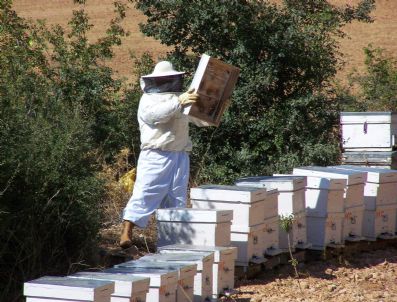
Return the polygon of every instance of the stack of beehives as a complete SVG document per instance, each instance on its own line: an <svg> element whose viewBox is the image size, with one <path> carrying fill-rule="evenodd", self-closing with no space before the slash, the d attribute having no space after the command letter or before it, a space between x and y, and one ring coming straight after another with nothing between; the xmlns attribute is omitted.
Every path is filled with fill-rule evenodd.
<svg viewBox="0 0 397 302"><path fill-rule="evenodd" d="M342 131L343 163L347 165L354 165L397 169L397 151L395 151L396 146L397 124L397 113L393 112L341 112L341 116L340 120Z"/></svg>

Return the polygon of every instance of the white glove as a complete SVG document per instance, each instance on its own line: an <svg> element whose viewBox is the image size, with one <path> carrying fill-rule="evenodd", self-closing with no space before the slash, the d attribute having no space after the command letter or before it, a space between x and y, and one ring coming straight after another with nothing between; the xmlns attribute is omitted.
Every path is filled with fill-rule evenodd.
<svg viewBox="0 0 397 302"><path fill-rule="evenodd" d="M199 95L196 93L194 93L195 89L193 88L182 94L178 97L179 102L182 106L194 103L199 100Z"/></svg>

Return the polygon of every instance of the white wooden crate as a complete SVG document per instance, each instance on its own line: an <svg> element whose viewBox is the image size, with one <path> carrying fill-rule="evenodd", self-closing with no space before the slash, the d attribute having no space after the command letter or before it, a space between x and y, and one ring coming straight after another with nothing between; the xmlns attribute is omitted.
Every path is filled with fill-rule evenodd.
<svg viewBox="0 0 397 302"><path fill-rule="evenodd" d="M368 173L368 178L365 184L364 193L364 201L365 209L374 211L377 206L397 204L397 170L393 170L378 168L363 167L359 167L348 165L343 165L339 168L355 171L363 171Z"/></svg>
<svg viewBox="0 0 397 302"><path fill-rule="evenodd" d="M250 226L262 223L265 217L266 189L262 188L232 186L212 185L206 185L195 188L192 188L190 192L191 202L193 208L202 209L233 210L233 217L232 224L239 225L245 225Z"/></svg>
<svg viewBox="0 0 397 302"><path fill-rule="evenodd" d="M178 271L172 271L160 270L156 271L149 269L140 268L136 268L118 267L120 268L113 267L102 271L106 273L119 274L125 274L138 276L150 278L150 282L149 291L146 297L146 301L151 302L176 302L176 292L178 281Z"/></svg>
<svg viewBox="0 0 397 302"><path fill-rule="evenodd" d="M278 205L279 191L276 189L272 189L267 191L267 195L265 204L264 213L264 219L265 221L269 219L278 215Z"/></svg>
<svg viewBox="0 0 397 302"><path fill-rule="evenodd" d="M395 137L397 133L397 114L393 112L341 112L341 119L340 119L342 131L342 145L345 151L391 151L396 144Z"/></svg>
<svg viewBox="0 0 397 302"><path fill-rule="evenodd" d="M113 274L100 272L79 272L69 276L71 278L114 281L115 287L114 292L111 296L110 302L128 302L131 300L145 302L147 294L149 290L150 279L148 278L130 275Z"/></svg>
<svg viewBox="0 0 397 302"><path fill-rule="evenodd" d="M279 193L278 200L278 215L290 215L294 213L298 213L304 211L305 207L305 196L306 176L289 176L266 176L248 177L242 178L236 181L236 184L240 186L249 186L264 187L268 190L277 189Z"/></svg>
<svg viewBox="0 0 397 302"><path fill-rule="evenodd" d="M139 260L133 260L115 266L115 267L140 268L144 268L149 270L153 270L178 271L178 284L176 296L176 302L189 302L193 300L194 296L193 290L194 286L194 278L197 273L197 264L189 264L157 262L151 262Z"/></svg>
<svg viewBox="0 0 397 302"><path fill-rule="evenodd" d="M326 247L332 244L340 245L344 244L343 227L344 213L331 213L327 216L307 216L307 238L309 243L311 243L311 247L308 249L321 250L325 250Z"/></svg>
<svg viewBox="0 0 397 302"><path fill-rule="evenodd" d="M363 236L368 240L375 240L378 238L389 239L395 237L396 223L396 205L389 206L380 206L376 208L376 210L364 210L363 232Z"/></svg>
<svg viewBox="0 0 397 302"><path fill-rule="evenodd" d="M366 182L367 178L367 173L363 172L348 170L339 168L329 167L308 166L306 167L293 168L293 173L297 175L314 176L337 179L345 179L347 183L344 196L344 207L347 208L362 206L364 203L364 186Z"/></svg>
<svg viewBox="0 0 397 302"><path fill-rule="evenodd" d="M52 299L75 300L96 302L99 301L110 301L110 297L114 290L114 282L106 280L98 280L80 279L65 277L44 276L40 278L33 280L24 283L24 296L31 301L41 299Z"/></svg>
<svg viewBox="0 0 397 302"><path fill-rule="evenodd" d="M346 180L340 179L335 179L316 177L308 177L308 181L312 179L318 180L318 185L307 186L305 194L306 208L307 214L311 216L325 217L331 213L344 213L344 193L346 184Z"/></svg>
<svg viewBox="0 0 397 302"><path fill-rule="evenodd" d="M140 258L141 261L158 262L185 263L193 263L197 264L197 273L194 279L194 290L193 288L195 302L202 302L211 300L213 294L212 290L213 286L213 271L214 255L213 251L208 253L184 253L162 254L153 254L144 256Z"/></svg>
<svg viewBox="0 0 397 302"><path fill-rule="evenodd" d="M231 221L233 218L233 211L229 210L205 210L195 209L173 208L167 209L160 209L156 211L158 235L158 246L162 246L172 244L190 244L197 245L220 246L230 246L230 233Z"/></svg>
<svg viewBox="0 0 397 302"><path fill-rule="evenodd" d="M214 252L213 277L213 298L216 298L230 291L234 288L234 281L235 261L237 257L237 247L213 247L203 246L185 245L179 244L177 245L172 245L166 246L159 248L159 253L178 253L183 252L187 253L208 252Z"/></svg>

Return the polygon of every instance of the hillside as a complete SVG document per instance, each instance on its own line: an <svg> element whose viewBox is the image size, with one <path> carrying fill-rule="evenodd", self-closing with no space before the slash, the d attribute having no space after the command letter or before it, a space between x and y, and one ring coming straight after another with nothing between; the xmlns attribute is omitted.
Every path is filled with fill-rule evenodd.
<svg viewBox="0 0 397 302"><path fill-rule="evenodd" d="M391 0L377 0L377 7L373 15L374 23L366 24L355 22L346 26L345 31L349 36L341 41L341 50L343 60L346 62L345 68L339 73L339 78L342 78L354 68L362 69L364 57L362 49L370 43L376 46L386 48L391 54L397 54L397 35L393 34L397 31L397 1ZM116 56L112 64L121 76L130 77L132 63L129 57L129 50L139 54L148 51L156 55L160 55L165 53L167 48L154 40L143 36L139 30L138 24L145 20L144 16L129 4L131 8L127 15L127 19L124 24L131 34L124 42L121 48L116 51ZM14 6L21 16L36 19L47 19L49 24L58 23L62 25L66 25L71 16L72 9L76 7L71 0L59 0L55 1L35 0L14 0ZM95 26L92 32L92 39L97 38L103 31L111 17L111 13L113 10L112 4L113 0L88 0L86 8ZM357 3L357 0L350 1L342 0L333 0L335 4L342 5L349 3Z"/></svg>

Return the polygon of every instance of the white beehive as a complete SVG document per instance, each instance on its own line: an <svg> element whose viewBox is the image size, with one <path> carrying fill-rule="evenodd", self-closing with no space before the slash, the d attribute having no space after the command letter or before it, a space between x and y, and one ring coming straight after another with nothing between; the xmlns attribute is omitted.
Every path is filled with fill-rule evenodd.
<svg viewBox="0 0 397 302"><path fill-rule="evenodd" d="M114 292L114 281L79 279L64 277L44 276L44 277L30 281L24 283L24 293L27 301L42 300L46 300L44 299L55 301L58 299L59 301L72 300L80 301L101 302L110 301L111 294Z"/></svg>
<svg viewBox="0 0 397 302"><path fill-rule="evenodd" d="M166 262L152 262L136 260L132 260L115 266L116 267L125 267L129 268L131 267L138 268L142 268L155 270L178 271L178 281L176 301L179 302L188 302L193 300L194 296L193 290L194 288L194 278L197 273L197 264L186 264Z"/></svg>
<svg viewBox="0 0 397 302"><path fill-rule="evenodd" d="M327 217L328 214L333 213L344 213L344 194L347 183L345 179L336 179L313 176L307 176L307 184L305 197L306 205L306 210L307 216L318 217Z"/></svg>
<svg viewBox="0 0 397 302"><path fill-rule="evenodd" d="M203 246L187 245L179 244L177 245L170 245L159 248L159 253L178 253L185 252L183 253L214 252L213 277L213 298L216 298L229 292L233 290L234 286L234 281L235 261L237 258L237 247L213 247Z"/></svg>
<svg viewBox="0 0 397 302"><path fill-rule="evenodd" d="M366 210L371 210L375 211L377 206L386 205L397 205L397 170L392 170L379 168L361 167L354 166L348 165L342 165L336 167L349 170L367 172L367 181L365 185L364 192L364 204Z"/></svg>
<svg viewBox="0 0 397 302"><path fill-rule="evenodd" d="M233 211L229 210L207 210L178 208L170 208L166 209L160 209L156 211L158 235L158 246L162 246L172 244L190 244L197 245L220 246L230 246L230 232L231 222L233 218Z"/></svg>
<svg viewBox="0 0 397 302"><path fill-rule="evenodd" d="M245 186L264 187L269 190L277 189L279 193L278 200L278 215L283 216L288 216L293 215L295 218L290 237L290 242L293 248L304 248L308 247L307 243L305 213L305 196L306 176L285 176L262 176L242 178L236 181L237 185ZM288 234L283 229L279 229L279 248L283 250L288 250Z"/></svg>
<svg viewBox="0 0 397 302"><path fill-rule="evenodd" d="M194 279L194 302L200 302L209 301L212 299L213 277L213 273L214 253L211 252L207 253L184 253L162 254L153 254L144 256L140 258L141 261L156 262L165 262L186 264L190 264L192 263L197 264L197 273Z"/></svg>
<svg viewBox="0 0 397 302"><path fill-rule="evenodd" d="M135 301L144 302L146 301L146 296L149 290L150 279L148 278L130 275L113 274L100 272L79 272L69 276L71 278L113 281L115 285L114 292L111 296L110 302L130 302L131 300Z"/></svg>
<svg viewBox="0 0 397 302"><path fill-rule="evenodd" d="M278 215L288 215L301 212L305 210L304 194L306 183L306 178L297 176L258 176L256 177L248 177L242 178L236 181L236 185L241 186L245 186L262 187L268 190L277 189L279 193L278 202Z"/></svg>
<svg viewBox="0 0 397 302"><path fill-rule="evenodd" d="M397 133L397 114L393 112L341 112L341 117L340 119L342 131L342 145L345 151L391 151L396 144L395 137Z"/></svg>
<svg viewBox="0 0 397 302"><path fill-rule="evenodd" d="M344 244L343 227L344 213L329 213L326 217L322 216L307 216L307 236L308 240L312 245L309 249L320 250L325 250L327 246L334 245L340 245Z"/></svg>
<svg viewBox="0 0 397 302"><path fill-rule="evenodd" d="M368 240L375 240L378 238L386 239L390 239L395 238L396 220L396 205L391 205L387 206L381 206L377 207L376 211L370 210L364 210L363 232L363 236Z"/></svg>
<svg viewBox="0 0 397 302"><path fill-rule="evenodd" d="M150 278L149 291L145 299L149 302L176 302L176 291L178 280L178 271L157 270L157 271L151 269L139 268L129 268L125 267L121 268L117 268L113 267L102 271L106 273L117 274L125 274L138 276Z"/></svg>
<svg viewBox="0 0 397 302"><path fill-rule="evenodd" d="M344 169L329 167L308 166L306 167L293 168L293 174L297 175L312 176L316 176L328 178L339 179L345 179L347 183L344 196L344 205L345 209L355 207L359 207L363 206L364 202L364 186L367 179L367 173L365 172L353 171Z"/></svg>
<svg viewBox="0 0 397 302"><path fill-rule="evenodd" d="M262 188L232 186L216 185L204 185L190 190L190 199L193 208L202 209L210 209L233 210L233 217L232 224L235 225L250 226L263 223L265 216L265 209L266 189Z"/></svg>
<svg viewBox="0 0 397 302"><path fill-rule="evenodd" d="M248 266L250 262L255 263L263 263L265 260L263 253L264 247L262 237L263 239L263 231L262 233L263 225L261 224L249 227L250 226L232 226L231 233L231 246L237 247L238 251L237 255L236 264L238 266Z"/></svg>

